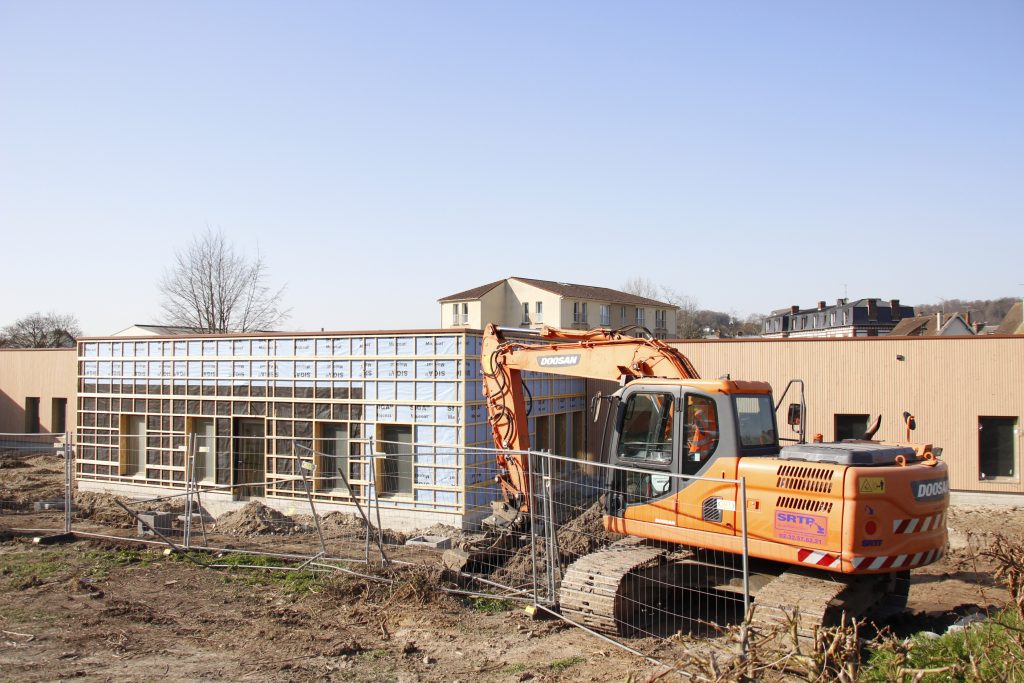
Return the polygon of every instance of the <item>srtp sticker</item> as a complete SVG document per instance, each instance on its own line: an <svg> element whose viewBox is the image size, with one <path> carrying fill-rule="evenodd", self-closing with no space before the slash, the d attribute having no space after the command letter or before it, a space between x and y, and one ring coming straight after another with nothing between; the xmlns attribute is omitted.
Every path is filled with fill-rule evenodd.
<svg viewBox="0 0 1024 683"><path fill-rule="evenodd" d="M790 540L807 545L821 545L825 543L827 532L827 526L828 520L826 516L809 514L801 512L782 510L776 510L774 526L777 537L781 539Z"/></svg>
<svg viewBox="0 0 1024 683"><path fill-rule="evenodd" d="M859 479L859 492L866 494L880 494L885 492L885 479L882 477L864 477Z"/></svg>

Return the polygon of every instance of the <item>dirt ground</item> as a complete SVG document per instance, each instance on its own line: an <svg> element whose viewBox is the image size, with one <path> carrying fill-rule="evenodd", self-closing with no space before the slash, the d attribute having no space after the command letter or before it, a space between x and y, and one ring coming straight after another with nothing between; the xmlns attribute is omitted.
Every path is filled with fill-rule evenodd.
<svg viewBox="0 0 1024 683"><path fill-rule="evenodd" d="M50 546L33 545L29 538L0 531L0 670L5 681L85 680L132 681L160 677L166 680L524 681L528 680L639 681L656 679L664 670L557 621L532 620L515 604L453 596L436 589L437 553L401 546L388 546L390 556L424 565L400 571L393 584L370 582L347 574L311 575L272 571L199 567L177 555L165 556L160 548L90 540ZM1024 537L1024 507L958 505L949 514L950 548L942 561L914 572L908 612L892 621L898 631L941 630L971 606L1004 605L1008 594L991 578L994 567L982 554L996 532L1015 538ZM53 528L63 513L32 513L28 501L60 497L53 483L52 461L24 462L0 467L0 527ZM247 548L268 540L277 550L307 550L317 537L306 520L284 521L253 507L262 527L236 515L209 529L212 545ZM101 495L81 496L74 528L133 535L132 520ZM338 516L321 525L329 544L351 540L357 556L360 522ZM242 556L233 562L260 563ZM659 653L670 661L670 649Z"/></svg>

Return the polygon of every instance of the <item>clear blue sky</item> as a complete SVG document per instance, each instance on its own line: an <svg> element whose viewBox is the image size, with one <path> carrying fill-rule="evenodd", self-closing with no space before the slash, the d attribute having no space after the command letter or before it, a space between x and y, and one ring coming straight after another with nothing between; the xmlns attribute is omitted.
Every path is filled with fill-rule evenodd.
<svg viewBox="0 0 1024 683"><path fill-rule="evenodd" d="M322 2L48 2L1 0L0 5L0 216L4 270L0 325L37 310L77 313L87 334L101 334L158 318L158 279L174 253L207 225L218 226L245 251L262 250L293 311L290 329L437 327L439 297L511 275L616 287L639 275L695 298L701 306L744 314L843 296L897 298L910 304L1024 294L1024 2L651 2L636 3Z"/></svg>

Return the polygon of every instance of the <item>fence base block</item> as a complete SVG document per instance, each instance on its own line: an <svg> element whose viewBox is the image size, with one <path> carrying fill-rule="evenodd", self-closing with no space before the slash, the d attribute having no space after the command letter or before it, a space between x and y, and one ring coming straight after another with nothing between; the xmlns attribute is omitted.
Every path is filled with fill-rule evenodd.
<svg viewBox="0 0 1024 683"><path fill-rule="evenodd" d="M77 539L76 538L74 533L62 533L58 534L33 537L32 542L38 545L52 545L73 542Z"/></svg>

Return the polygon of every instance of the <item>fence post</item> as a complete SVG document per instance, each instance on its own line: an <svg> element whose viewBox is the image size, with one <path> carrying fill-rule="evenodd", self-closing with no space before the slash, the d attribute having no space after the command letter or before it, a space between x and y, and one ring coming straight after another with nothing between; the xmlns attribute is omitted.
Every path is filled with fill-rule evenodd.
<svg viewBox="0 0 1024 683"><path fill-rule="evenodd" d="M748 543L749 539L747 525L747 506L745 477L741 477L739 482L740 490L740 502L741 506L740 521L742 529L742 545L743 551L742 556L743 578L744 614L746 618L749 613L750 605L749 564L749 547Z"/></svg>
<svg viewBox="0 0 1024 683"><path fill-rule="evenodd" d="M196 475L195 460L195 452L194 441L191 433L186 433L185 453L186 479L186 485L185 514L183 536L183 547L187 549L190 547L193 501L192 497L195 484Z"/></svg>
<svg viewBox="0 0 1024 683"><path fill-rule="evenodd" d="M532 451L528 451L526 455L527 471L527 482L529 482L529 511L530 533L531 567L534 608L538 608L538 600L539 590L537 572L537 557L536 548L537 534L535 509L538 498L536 482L534 479L533 464L534 460Z"/></svg>
<svg viewBox="0 0 1024 683"><path fill-rule="evenodd" d="M74 467L73 456L74 450L71 441L72 436L70 432L65 432L64 452L65 462L65 479L64 486L65 490L64 501L64 533L70 533L72 528L73 486L73 473Z"/></svg>

